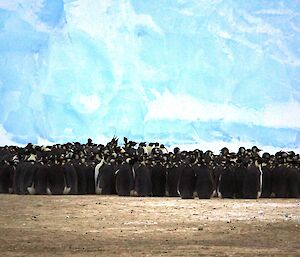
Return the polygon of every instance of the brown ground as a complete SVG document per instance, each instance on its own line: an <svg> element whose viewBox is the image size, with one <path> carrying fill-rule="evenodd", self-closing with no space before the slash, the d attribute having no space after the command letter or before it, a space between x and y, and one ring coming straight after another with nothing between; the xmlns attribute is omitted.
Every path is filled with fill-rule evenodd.
<svg viewBox="0 0 300 257"><path fill-rule="evenodd" d="M32 196L0 195L0 256L7 256L139 256L266 256L280 256L284 255L295 256L300 256L300 200L294 199L227 200L223 199L201 200L183 200L176 198L129 198L113 196Z"/></svg>

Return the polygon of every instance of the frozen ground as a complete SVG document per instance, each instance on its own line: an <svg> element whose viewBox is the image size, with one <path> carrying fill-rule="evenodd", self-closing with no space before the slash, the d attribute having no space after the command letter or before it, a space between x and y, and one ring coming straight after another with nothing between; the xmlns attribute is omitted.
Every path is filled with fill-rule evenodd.
<svg viewBox="0 0 300 257"><path fill-rule="evenodd" d="M125 198L114 196L33 196L0 195L0 248L1 256L133 256L257 256L261 255L276 256L282 255L295 256L300 256L300 202L296 199L224 200L217 199L207 200L183 200L176 198Z"/></svg>

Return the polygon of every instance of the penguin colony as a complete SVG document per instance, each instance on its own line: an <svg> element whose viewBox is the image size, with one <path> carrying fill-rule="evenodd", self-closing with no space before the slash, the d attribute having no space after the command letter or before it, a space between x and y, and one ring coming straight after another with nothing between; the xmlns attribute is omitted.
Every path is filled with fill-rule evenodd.
<svg viewBox="0 0 300 257"><path fill-rule="evenodd" d="M118 146L118 140L115 136L110 142L105 145L93 143L90 138L86 144L74 143L58 144L51 146L38 146L30 144L23 148L14 146L0 147L0 193L52 195L67 194L92 194L128 196L157 196L180 197L184 199L191 199L197 197L201 199L208 199L212 197L255 199L260 197L295 198L300 197L300 156L292 151L288 152L277 152L274 156L267 153L259 154L261 150L254 146L250 149L240 147L237 153L231 152L225 147L221 149L220 154L216 155L211 151L204 152L197 149L193 151L181 151L177 146L173 152L168 152L164 145L157 143L142 143L138 144L124 137L124 146Z"/></svg>

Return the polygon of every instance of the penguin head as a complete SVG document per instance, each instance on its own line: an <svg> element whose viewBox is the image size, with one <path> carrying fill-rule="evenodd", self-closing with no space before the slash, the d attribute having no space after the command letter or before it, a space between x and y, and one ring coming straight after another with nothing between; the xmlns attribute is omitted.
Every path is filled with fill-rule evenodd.
<svg viewBox="0 0 300 257"><path fill-rule="evenodd" d="M163 154L163 156L162 157L164 162L168 162L170 159L169 154Z"/></svg>
<svg viewBox="0 0 300 257"><path fill-rule="evenodd" d="M188 162L191 164L195 164L197 162L197 158L194 154L190 154L188 157Z"/></svg>
<svg viewBox="0 0 300 257"><path fill-rule="evenodd" d="M134 148L137 144L137 143L133 141L129 141L129 146L130 148Z"/></svg>
<svg viewBox="0 0 300 257"><path fill-rule="evenodd" d="M185 150L180 152L180 156L182 160L186 159L188 156L188 152Z"/></svg>
<svg viewBox="0 0 300 257"><path fill-rule="evenodd" d="M175 155L180 153L180 148L179 147L175 147L173 151Z"/></svg>
<svg viewBox="0 0 300 257"><path fill-rule="evenodd" d="M263 151L256 146L253 146L251 149L252 153L260 153L258 152Z"/></svg>
<svg viewBox="0 0 300 257"><path fill-rule="evenodd" d="M220 151L221 155L226 156L229 154L229 149L227 147L223 147Z"/></svg>
<svg viewBox="0 0 300 257"><path fill-rule="evenodd" d="M229 158L230 157L232 163L236 164L238 159L238 155L236 153L232 152L229 154Z"/></svg>
<svg viewBox="0 0 300 257"><path fill-rule="evenodd" d="M268 152L264 152L262 155L262 158L268 160L269 160L271 156Z"/></svg>
<svg viewBox="0 0 300 257"><path fill-rule="evenodd" d="M243 155L246 151L245 147L239 147L238 152L239 155Z"/></svg>
<svg viewBox="0 0 300 257"><path fill-rule="evenodd" d="M280 165L284 163L284 161L282 157L277 157L276 160L275 164L276 163L278 165Z"/></svg>
<svg viewBox="0 0 300 257"><path fill-rule="evenodd" d="M211 150L207 150L204 154L206 156L212 157L213 156L213 152Z"/></svg>
<svg viewBox="0 0 300 257"><path fill-rule="evenodd" d="M288 154L286 152L282 152L281 156L283 159L285 164L287 162Z"/></svg>
<svg viewBox="0 0 300 257"><path fill-rule="evenodd" d="M28 143L25 148L26 149L30 150L33 149L33 144L32 143Z"/></svg>
<svg viewBox="0 0 300 257"><path fill-rule="evenodd" d="M142 142L138 145L141 147L146 147L146 142Z"/></svg>
<svg viewBox="0 0 300 257"><path fill-rule="evenodd" d="M262 155L262 160L261 158L262 163L267 163L265 164L269 163L271 155L270 157L270 154L268 152L264 152Z"/></svg>

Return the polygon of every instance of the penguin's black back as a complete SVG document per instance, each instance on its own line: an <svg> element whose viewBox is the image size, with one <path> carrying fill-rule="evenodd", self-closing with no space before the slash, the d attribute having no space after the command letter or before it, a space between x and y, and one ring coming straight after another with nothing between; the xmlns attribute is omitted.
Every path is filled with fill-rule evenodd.
<svg viewBox="0 0 300 257"><path fill-rule="evenodd" d="M298 198L299 196L299 182L300 178L298 172L296 168L289 168L287 172L287 197L292 198Z"/></svg>
<svg viewBox="0 0 300 257"><path fill-rule="evenodd" d="M272 191L272 169L268 166L263 166L262 169L262 191L261 198L267 198L271 197Z"/></svg>
<svg viewBox="0 0 300 257"><path fill-rule="evenodd" d="M76 172L77 178L77 193L81 195L87 194L88 189L87 182L87 176L86 169L85 165L84 165L80 163L74 163L74 168ZM94 182L93 183L94 185Z"/></svg>
<svg viewBox="0 0 300 257"><path fill-rule="evenodd" d="M71 188L69 195L70 194L77 194L78 192L78 179L76 170L73 165L74 164L68 163L67 163L63 166L64 170L64 174L67 188L68 187Z"/></svg>
<svg viewBox="0 0 300 257"><path fill-rule="evenodd" d="M166 170L167 177L166 178L166 191L168 192L168 196L171 197L179 197L178 191L178 187L181 174L181 169L178 167L174 167L171 167Z"/></svg>
<svg viewBox="0 0 300 257"><path fill-rule="evenodd" d="M35 186L36 194L40 195L44 195L47 194L47 182L48 178L49 166L48 165L40 164L39 164L37 168L37 169L35 177Z"/></svg>
<svg viewBox="0 0 300 257"><path fill-rule="evenodd" d="M199 198L200 199L207 199L211 198L212 195L214 190L214 183L212 175L210 170L208 166L204 165L198 166L199 165L194 165L193 168L195 172L196 176L196 178L195 193L196 191Z"/></svg>
<svg viewBox="0 0 300 257"><path fill-rule="evenodd" d="M135 175L136 173L135 182L135 191L137 192L137 196L149 196L152 194L152 190L151 175L150 171L148 167L144 165L137 165L135 169Z"/></svg>
<svg viewBox="0 0 300 257"><path fill-rule="evenodd" d="M222 198L234 198L235 190L236 192L235 178L234 167L230 165L228 165L224 167L223 172L220 177L219 186L219 191L221 192L222 196Z"/></svg>
<svg viewBox="0 0 300 257"><path fill-rule="evenodd" d="M52 194L56 195L63 194L63 193L65 186L65 179L64 170L62 166L58 164L52 164L51 166L50 164L48 175L48 187L50 190Z"/></svg>
<svg viewBox="0 0 300 257"><path fill-rule="evenodd" d="M130 164L124 163L119 166L119 170L116 175L116 191L119 196L130 196L130 192L134 189L134 179L132 171L132 168Z"/></svg>
<svg viewBox="0 0 300 257"><path fill-rule="evenodd" d="M184 164L183 166L182 164L182 170L179 183L179 192L182 199L190 199L194 198L194 192L196 181L196 176L194 171L192 167L189 165Z"/></svg>
<svg viewBox="0 0 300 257"><path fill-rule="evenodd" d="M287 168L283 166L277 166L279 167L275 167L272 173L272 191L275 195L276 198L283 198L287 196Z"/></svg>
<svg viewBox="0 0 300 257"><path fill-rule="evenodd" d="M243 191L244 183L245 173L247 172L247 168L242 165L243 166L239 166L235 167L235 184L236 186L235 197L240 199L244 197Z"/></svg>
<svg viewBox="0 0 300 257"><path fill-rule="evenodd" d="M161 197L165 196L166 186L166 169L162 164L158 163L153 167L151 169L150 167L151 175L152 192L153 196L155 196Z"/></svg>
<svg viewBox="0 0 300 257"><path fill-rule="evenodd" d="M9 193L9 188L12 187L12 183L11 178L13 171L13 167L9 165L5 164L1 164L0 167L0 193Z"/></svg>
<svg viewBox="0 0 300 257"><path fill-rule="evenodd" d="M115 170L115 165L111 165L105 164L100 168L99 173L99 186L102 190L101 194L106 195L110 195L114 193L115 183L115 175L114 173L116 169Z"/></svg>
<svg viewBox="0 0 300 257"><path fill-rule="evenodd" d="M258 195L260 179L260 173L258 169L255 165L250 165L247 169L245 173L244 179L243 192L243 198L246 199L256 199Z"/></svg>

